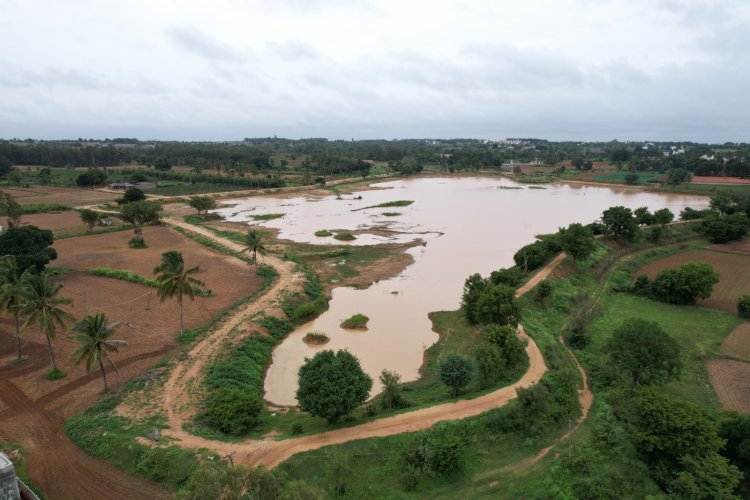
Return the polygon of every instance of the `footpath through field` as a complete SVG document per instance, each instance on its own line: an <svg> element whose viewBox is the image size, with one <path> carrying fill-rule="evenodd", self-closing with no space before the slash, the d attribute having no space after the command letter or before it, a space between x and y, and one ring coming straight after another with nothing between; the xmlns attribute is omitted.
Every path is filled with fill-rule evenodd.
<svg viewBox="0 0 750 500"><path fill-rule="evenodd" d="M203 448L213 450L222 455L233 454L235 463L273 467L297 453L365 438L380 437L427 429L441 421L467 418L504 405L516 398L516 389L530 386L540 381L547 369L538 346L519 325L519 335L528 340L526 351L529 357L529 368L522 378L513 384L476 398L441 404L376 420L360 425L280 441L269 438L238 443L230 443L198 437L183 430L183 425L194 412L195 402L191 400L191 388L200 382L206 363L215 357L234 327L247 317L262 312L268 314L276 310L283 290L293 285L301 278L294 274L291 263L268 257L268 262L279 271L279 278L261 298L249 304L226 321L216 330L193 347L185 363L177 366L165 384L164 409L170 428L162 433L179 441L180 446L197 449ZM167 218L166 223L204 236L234 251L241 250L239 245L204 228L191 225L178 219ZM562 253L541 270L526 284L517 291L517 297L522 296L547 277L566 256ZM586 384L580 396L586 414L591 403L583 404L590 393Z"/></svg>

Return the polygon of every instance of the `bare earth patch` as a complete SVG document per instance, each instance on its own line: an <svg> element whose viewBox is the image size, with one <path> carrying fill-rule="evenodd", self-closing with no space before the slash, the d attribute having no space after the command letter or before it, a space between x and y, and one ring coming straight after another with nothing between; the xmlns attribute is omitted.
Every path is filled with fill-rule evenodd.
<svg viewBox="0 0 750 500"><path fill-rule="evenodd" d="M81 188L69 188L45 186L33 186L29 188L16 188L2 189L14 197L18 203L22 205L33 204L52 204L56 203L74 206L94 204L110 202L123 195L120 193L113 193Z"/></svg>
<svg viewBox="0 0 750 500"><path fill-rule="evenodd" d="M750 360L750 321L739 325L721 342L721 351L726 354L732 356L745 359Z"/></svg>
<svg viewBox="0 0 750 500"><path fill-rule="evenodd" d="M734 410L745 413L750 413L750 363L732 360L720 359L709 359L707 363L709 378L724 408Z"/></svg>

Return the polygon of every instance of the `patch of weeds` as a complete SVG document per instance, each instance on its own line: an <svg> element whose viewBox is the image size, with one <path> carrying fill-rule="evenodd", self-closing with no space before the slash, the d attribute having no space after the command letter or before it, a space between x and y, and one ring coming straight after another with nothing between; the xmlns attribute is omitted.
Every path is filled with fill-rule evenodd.
<svg viewBox="0 0 750 500"><path fill-rule="evenodd" d="M338 232L334 237L334 239L341 241L352 241L356 239L356 236L349 232Z"/></svg>
<svg viewBox="0 0 750 500"><path fill-rule="evenodd" d="M352 329L366 329L369 318L365 315L358 313L352 316L341 323L341 328Z"/></svg>
<svg viewBox="0 0 750 500"><path fill-rule="evenodd" d="M63 371L59 369L53 369L46 373L45 376L46 379L52 381L61 379L65 377L66 377L66 373Z"/></svg>
<svg viewBox="0 0 750 500"><path fill-rule="evenodd" d="M315 232L315 236L320 237L328 237L333 235L333 233L331 231L327 230L319 230Z"/></svg>

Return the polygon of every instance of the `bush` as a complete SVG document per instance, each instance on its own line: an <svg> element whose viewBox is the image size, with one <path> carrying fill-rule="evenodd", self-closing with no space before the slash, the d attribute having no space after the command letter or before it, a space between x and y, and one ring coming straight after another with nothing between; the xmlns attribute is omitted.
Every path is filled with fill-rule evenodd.
<svg viewBox="0 0 750 500"><path fill-rule="evenodd" d="M447 424L437 426L432 430L421 433L402 454L403 468L404 474L408 476L405 486L410 485L416 488L421 474L455 475L464 471L467 464L468 444L468 439L462 429L461 424Z"/></svg>
<svg viewBox="0 0 750 500"><path fill-rule="evenodd" d="M749 221L747 217L741 214L734 214L721 217L709 217L703 220L702 225L702 229L705 235L710 238L710 242L719 244L743 238L747 233Z"/></svg>
<svg viewBox="0 0 750 500"><path fill-rule="evenodd" d="M304 335L303 342L310 344L320 345L328 343L330 339L325 333L319 332L309 332Z"/></svg>
<svg viewBox="0 0 750 500"><path fill-rule="evenodd" d="M349 232L340 232L335 235L334 234L334 239L342 241L352 241L356 239L356 236Z"/></svg>
<svg viewBox="0 0 750 500"><path fill-rule="evenodd" d="M464 284L461 306L464 312L465 317L469 323L474 324L479 323L477 304L483 292L487 286L488 282L481 277L477 272L467 278Z"/></svg>
<svg viewBox="0 0 750 500"><path fill-rule="evenodd" d="M538 268L545 264L551 258L548 245L541 241L538 241L531 244L525 245L515 253L513 258L516 266L525 272L529 272Z"/></svg>
<svg viewBox="0 0 750 500"><path fill-rule="evenodd" d="M340 327L347 329L366 329L369 318L365 315L358 313L352 316L341 323Z"/></svg>
<svg viewBox="0 0 750 500"><path fill-rule="evenodd" d="M315 236L320 237L328 237L333 235L333 233L331 231L327 230L319 230L315 232Z"/></svg>
<svg viewBox="0 0 750 500"><path fill-rule="evenodd" d="M710 209L698 210L693 209L689 207L687 207L680 212L680 216L681 220L695 220L702 219L713 216L718 216L719 212Z"/></svg>
<svg viewBox="0 0 750 500"><path fill-rule="evenodd" d="M494 284L502 284L516 288L520 285L523 280L523 271L515 266L510 268L502 268L496 271L493 271L490 275L490 281Z"/></svg>
<svg viewBox="0 0 750 500"><path fill-rule="evenodd" d="M743 295L738 301L737 306L738 316L742 318L750 318L750 295Z"/></svg>
<svg viewBox="0 0 750 500"><path fill-rule="evenodd" d="M292 435L299 435L304 433L304 429L301 423L298 422L293 424L292 429L291 431Z"/></svg>
<svg viewBox="0 0 750 500"><path fill-rule="evenodd" d="M222 388L212 394L208 400L204 411L198 416L198 420L206 426L228 434L238 436L246 433L259 423L259 415L264 407L258 395L250 391L237 388Z"/></svg>
<svg viewBox="0 0 750 500"><path fill-rule="evenodd" d="M649 283L646 289L644 281L639 277L636 283L640 290L647 290L647 295L652 299L668 303L682 305L694 305L698 299L706 299L711 296L715 284L719 282L719 276L708 263L690 262L681 266L677 269L665 269L659 272L655 279Z"/></svg>
<svg viewBox="0 0 750 500"><path fill-rule="evenodd" d="M446 385L451 388L451 395L455 397L460 389L466 386L470 382L473 377L475 370L472 360L452 351L444 359L440 364L439 368L441 381Z"/></svg>

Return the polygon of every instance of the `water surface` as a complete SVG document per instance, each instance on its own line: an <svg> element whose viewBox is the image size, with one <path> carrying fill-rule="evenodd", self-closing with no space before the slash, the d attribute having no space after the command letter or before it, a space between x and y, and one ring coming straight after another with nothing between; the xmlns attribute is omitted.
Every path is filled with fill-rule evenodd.
<svg viewBox="0 0 750 500"><path fill-rule="evenodd" d="M372 396L381 390L378 377L383 369L395 370L405 382L417 379L424 351L437 340L427 315L432 311L456 309L459 305L464 280L475 271L485 275L496 269L513 265L513 254L522 246L533 241L535 235L552 232L573 222L589 223L599 218L603 210L616 205L634 208L645 206L652 210L668 208L677 214L685 207L705 208L708 198L690 195L641 192L637 189L572 185L545 185L545 189L532 189L502 178L464 177L460 178L418 178L376 184L387 189L365 191L343 196L278 198L262 197L231 201L236 206L219 210L229 221L251 221L251 215L285 213L284 217L259 224L279 229L279 237L299 242L340 243L330 238L315 238L314 232L321 229L366 230L378 225L400 232L392 237L362 234L352 244L373 244L422 239L426 244L409 249L416 261L396 277L376 283L367 289L334 288L329 310L316 319L295 330L276 347L265 380L265 399L277 405L294 405L298 367L319 349L347 349L358 357L364 369L374 380ZM356 312L370 317L367 331L342 330L338 325ZM308 346L301 339L308 331L324 331L332 339L323 347ZM415 201L408 207L355 209L401 199ZM400 217L386 217L382 212L400 211Z"/></svg>

